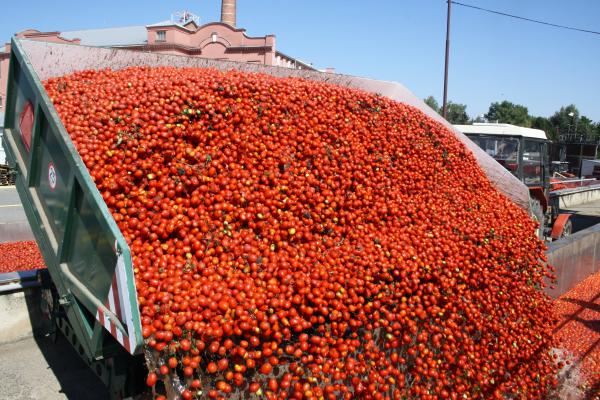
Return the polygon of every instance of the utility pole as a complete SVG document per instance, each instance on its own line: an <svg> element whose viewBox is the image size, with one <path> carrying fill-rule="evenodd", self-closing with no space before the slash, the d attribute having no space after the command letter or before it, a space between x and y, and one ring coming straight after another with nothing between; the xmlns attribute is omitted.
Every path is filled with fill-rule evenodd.
<svg viewBox="0 0 600 400"><path fill-rule="evenodd" d="M442 115L446 120L447 116L447 96L448 74L449 55L450 39L450 30L451 10L451 6L452 0L447 0L448 5L447 12L447 26L446 37L445 60L444 82L443 105L443 110Z"/></svg>

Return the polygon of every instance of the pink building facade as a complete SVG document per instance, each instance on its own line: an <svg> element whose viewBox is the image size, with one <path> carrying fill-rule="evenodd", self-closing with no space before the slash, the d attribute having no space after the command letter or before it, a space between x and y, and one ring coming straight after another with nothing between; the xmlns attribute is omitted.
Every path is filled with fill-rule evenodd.
<svg viewBox="0 0 600 400"><path fill-rule="evenodd" d="M275 65L275 35L269 35L258 37L247 36L244 29L238 29L220 22L209 23L198 27L193 20L184 25L163 23L148 26L147 43L135 46L125 46L129 49L182 55L199 56L208 58Z"/></svg>
<svg viewBox="0 0 600 400"><path fill-rule="evenodd" d="M11 44L7 42L4 47L4 51L0 51L0 114L2 114L5 108L6 98L6 85L8 76L10 52ZM79 44L79 40L70 40L62 38L58 32L41 32L31 29L29 30L23 31L15 35L16 37L21 38L59 43ZM4 122L0 121L0 127Z"/></svg>
<svg viewBox="0 0 600 400"><path fill-rule="evenodd" d="M198 25L199 17L184 11L169 20L146 26L59 32L41 32L31 29L17 33L16 37L36 40L94 46L111 47L142 51L253 63L300 69L314 69L311 65L277 51L275 36L271 35L256 37L247 36L246 30L234 27L236 14L226 13L229 17L219 22L213 22L202 25ZM6 88L10 50L10 43L6 43L3 53L0 50L0 114L4 112L6 101Z"/></svg>

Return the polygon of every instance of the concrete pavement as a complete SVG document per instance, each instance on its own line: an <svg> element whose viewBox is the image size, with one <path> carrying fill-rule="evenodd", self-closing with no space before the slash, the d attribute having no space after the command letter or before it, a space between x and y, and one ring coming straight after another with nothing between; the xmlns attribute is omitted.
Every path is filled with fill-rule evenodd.
<svg viewBox="0 0 600 400"><path fill-rule="evenodd" d="M9 400L103 400L108 399L108 392L102 383L83 362L75 351L61 334L58 334L56 343L47 337L35 338L30 337L24 340L0 345L0 399Z"/></svg>

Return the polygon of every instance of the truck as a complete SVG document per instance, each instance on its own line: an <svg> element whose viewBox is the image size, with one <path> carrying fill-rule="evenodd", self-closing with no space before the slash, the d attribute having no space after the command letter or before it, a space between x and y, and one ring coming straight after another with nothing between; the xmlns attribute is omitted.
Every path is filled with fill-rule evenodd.
<svg viewBox="0 0 600 400"><path fill-rule="evenodd" d="M453 125L525 185L529 190L531 205L531 215L539 224L539 237L551 240L555 240L571 235L572 229L571 214L559 212L558 198L550 197L550 179L552 175L548 149L550 141L543 130L521 127L504 123L475 123L471 125Z"/></svg>
<svg viewBox="0 0 600 400"><path fill-rule="evenodd" d="M596 178L600 179L600 160L589 160L583 159L581 166L581 178Z"/></svg>
<svg viewBox="0 0 600 400"><path fill-rule="evenodd" d="M52 43L12 38L3 144L9 164L16 177L16 187L30 225L48 269L37 273L37 279L41 286L43 302L42 307L57 332L62 332L88 365L108 387L112 397L116 399L128 398L145 389L144 383L146 358L131 251L70 138L42 84L43 80L83 70L112 68L117 69L133 66L168 66L232 69L317 80L373 92L412 105L450 129L472 152L492 183L525 210L530 211L528 187L509 173L492 158L400 84L349 76L225 61L114 49Z"/></svg>

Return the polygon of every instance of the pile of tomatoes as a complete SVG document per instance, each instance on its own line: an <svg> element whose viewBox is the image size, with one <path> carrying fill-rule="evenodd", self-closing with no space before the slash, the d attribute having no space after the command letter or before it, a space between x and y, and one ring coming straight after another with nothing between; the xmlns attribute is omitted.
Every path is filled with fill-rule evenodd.
<svg viewBox="0 0 600 400"><path fill-rule="evenodd" d="M149 364L148 384L160 399L173 381L182 398L352 399L541 398L556 384L556 367L550 355L551 301L540 291L548 272L533 221L490 184L471 154L451 132L416 109L373 94L307 80L218 70L134 67L121 70L83 71L43 83L87 168L132 250L144 338L157 363Z"/></svg>
<svg viewBox="0 0 600 400"><path fill-rule="evenodd" d="M35 241L21 241L19 242L14 242L0 243L0 273L14 272L18 271L31 270L41 268L46 268L45 264Z"/></svg>
<svg viewBox="0 0 600 400"><path fill-rule="evenodd" d="M600 272L596 272L554 301L553 310L558 320L554 333L557 347L566 350L574 359L574 363L566 366L566 370L573 373L568 375L575 375L575 371L579 369L581 373L581 383L582 389L588 391L587 395L590 399L600 395L600 349L598 345L600 341Z"/></svg>

